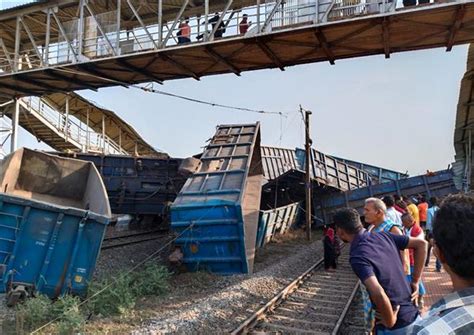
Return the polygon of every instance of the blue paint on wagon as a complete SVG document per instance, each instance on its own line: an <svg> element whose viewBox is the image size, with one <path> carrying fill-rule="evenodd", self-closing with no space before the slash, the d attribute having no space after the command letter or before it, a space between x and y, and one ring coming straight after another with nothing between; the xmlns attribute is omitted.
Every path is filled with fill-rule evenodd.
<svg viewBox="0 0 474 335"><path fill-rule="evenodd" d="M259 123L246 125L226 125L218 126L216 133L203 153L198 171L188 179L171 207L171 227L178 235L175 245L181 248L184 255L184 262L190 271L205 270L216 273L223 274L252 273L261 194L262 172L260 149L260 130Z"/></svg>
<svg viewBox="0 0 474 335"><path fill-rule="evenodd" d="M22 148L4 158L0 166L0 187L4 192L0 193L0 267L2 271L0 289L8 294L9 301L20 289L25 293L39 292L54 298L67 292L84 297L93 273L106 227L110 219L110 209L105 188L98 172L92 163L72 159L62 158Z"/></svg>

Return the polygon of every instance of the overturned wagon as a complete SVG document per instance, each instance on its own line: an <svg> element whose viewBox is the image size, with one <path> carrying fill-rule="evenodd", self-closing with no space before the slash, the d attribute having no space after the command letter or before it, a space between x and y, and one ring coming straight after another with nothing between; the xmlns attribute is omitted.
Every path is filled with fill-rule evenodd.
<svg viewBox="0 0 474 335"><path fill-rule="evenodd" d="M60 153L54 153L57 155L76 158L94 163L102 178L108 194L111 209L114 214L126 214L131 215L136 223L145 224L156 224L167 223L168 205L174 201L186 179L178 173L182 159L168 157L164 155L157 157L140 157L77 153L70 154Z"/></svg>
<svg viewBox="0 0 474 335"><path fill-rule="evenodd" d="M57 157L23 148L6 157L0 165L0 182L2 192L0 194L0 266L2 277L0 291L6 291L10 305L20 298L35 291L45 294L52 298L68 293L84 296L93 273L106 227L111 214L106 191L98 172L92 163L71 159Z"/></svg>

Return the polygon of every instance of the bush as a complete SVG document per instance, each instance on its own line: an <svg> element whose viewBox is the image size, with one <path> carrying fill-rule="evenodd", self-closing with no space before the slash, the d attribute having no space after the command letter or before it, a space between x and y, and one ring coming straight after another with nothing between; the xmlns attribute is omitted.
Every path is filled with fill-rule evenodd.
<svg viewBox="0 0 474 335"><path fill-rule="evenodd" d="M47 296L39 295L25 301L17 306L16 321L17 332L22 333L26 331L31 331L40 327L50 321L57 319L58 323L55 325L57 329L56 333L63 334L70 334L82 328L84 324L85 320L84 316L79 309L80 299L76 297L68 295L59 298L56 302L52 302Z"/></svg>
<svg viewBox="0 0 474 335"><path fill-rule="evenodd" d="M88 304L90 310L94 315L110 316L116 314L124 314L129 309L134 307L136 300L136 298L132 290L132 278L128 275L123 275L112 280L110 279L106 279L90 286L89 291L91 299ZM103 291L96 296L93 296L100 291ZM107 285L107 289L103 290Z"/></svg>
<svg viewBox="0 0 474 335"><path fill-rule="evenodd" d="M62 296L53 303L49 298L43 295L28 299L17 307L16 320L17 333L33 330L40 327L50 321L58 319L52 327L55 333L64 334L70 334L80 331L85 325L85 315L91 313L95 315L110 316L125 313L134 307L138 298L153 295L162 295L168 291L170 274L165 267L153 264L145 267L142 271L134 273L106 279L100 282L93 282L89 288L89 302L81 306L80 298L69 295Z"/></svg>
<svg viewBox="0 0 474 335"><path fill-rule="evenodd" d="M79 330L83 328L85 321L84 313L80 309L80 298L70 295L66 295L59 298L52 306L52 314L51 318L54 319L58 318L58 322L57 326L59 334L70 334Z"/></svg>
<svg viewBox="0 0 474 335"><path fill-rule="evenodd" d="M147 266L141 271L131 274L123 275L113 279L107 279L101 282L91 285L89 291L89 296L93 297L89 303L89 308L92 313L96 315L109 316L119 314L123 314L135 306L137 299L144 296L157 295L161 295L168 291L170 274L166 268L162 266L152 264ZM105 287L110 285L110 287L94 297L94 295Z"/></svg>
<svg viewBox="0 0 474 335"><path fill-rule="evenodd" d="M17 331L22 332L26 330L31 330L39 327L50 320L50 316L51 300L47 296L39 295L34 298L28 299L21 304L17 305L16 310L16 323Z"/></svg>
<svg viewBox="0 0 474 335"><path fill-rule="evenodd" d="M170 274L166 267L160 265L152 264L147 266L141 271L133 275L133 280L132 284L133 288L133 292L136 297L148 296L153 295L161 295L168 291L169 287L169 282Z"/></svg>

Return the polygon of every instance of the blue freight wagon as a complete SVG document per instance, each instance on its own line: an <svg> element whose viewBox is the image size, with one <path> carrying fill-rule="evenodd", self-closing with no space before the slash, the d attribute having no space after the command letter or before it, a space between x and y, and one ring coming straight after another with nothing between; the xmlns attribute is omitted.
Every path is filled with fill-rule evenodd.
<svg viewBox="0 0 474 335"><path fill-rule="evenodd" d="M289 205L273 209L265 210L261 210L260 215L257 236L257 240L256 245L257 249L262 247L269 242L275 237L279 235L283 235L288 232L291 227L297 222L300 212L299 210L302 203L298 202Z"/></svg>
<svg viewBox="0 0 474 335"><path fill-rule="evenodd" d="M34 292L39 292L54 298L65 293L85 296L93 273L105 231L111 214L106 192L98 171L92 163L66 158L62 158L23 148L5 157L0 166L0 182L2 193L0 193L0 267L2 271L2 279L0 289L7 292L8 303L13 304L19 299Z"/></svg>
<svg viewBox="0 0 474 335"><path fill-rule="evenodd" d="M335 156L331 156L338 160L345 163L362 170L367 172L370 175L372 184L376 184L394 181L397 180L409 178L409 174L400 172L369 164L337 157Z"/></svg>
<svg viewBox="0 0 474 335"><path fill-rule="evenodd" d="M253 268L260 203L262 171L260 148L260 124L256 123L243 125L226 125L218 126L216 133L202 155L199 169L186 182L171 208L171 227L179 235L174 244L181 249L184 256L183 261L191 271L202 269L221 274L251 273Z"/></svg>
<svg viewBox="0 0 474 335"><path fill-rule="evenodd" d="M115 155L108 155L77 153L70 154L62 153L54 153L61 156L72 157L94 163L102 177L108 194L111 209L114 214L130 214L136 223L160 224L167 221L169 206L175 199L187 179L178 173L180 165L183 160L178 158L170 158L163 155L159 157L138 157Z"/></svg>
<svg viewBox="0 0 474 335"><path fill-rule="evenodd" d="M425 194L428 198L433 196L442 197L452 193L457 193L458 191L455 187L453 179L453 171L449 169L435 172L428 175L422 175L369 186L349 191L325 196L313 199L313 205L316 210L316 214L324 219L324 222L331 223L332 214L338 209L344 207L351 207L357 209L362 214L365 199L372 197L382 198L383 196L396 194L410 197L420 194Z"/></svg>

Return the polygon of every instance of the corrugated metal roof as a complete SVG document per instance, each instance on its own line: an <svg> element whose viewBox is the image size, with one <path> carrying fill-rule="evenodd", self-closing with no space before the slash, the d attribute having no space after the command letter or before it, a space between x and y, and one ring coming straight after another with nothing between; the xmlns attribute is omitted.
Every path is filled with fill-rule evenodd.
<svg viewBox="0 0 474 335"><path fill-rule="evenodd" d="M35 1L0 1L0 14L9 11L14 11L20 9L26 8L32 5L32 4L41 3L45 3L48 1L46 0L37 0Z"/></svg>

